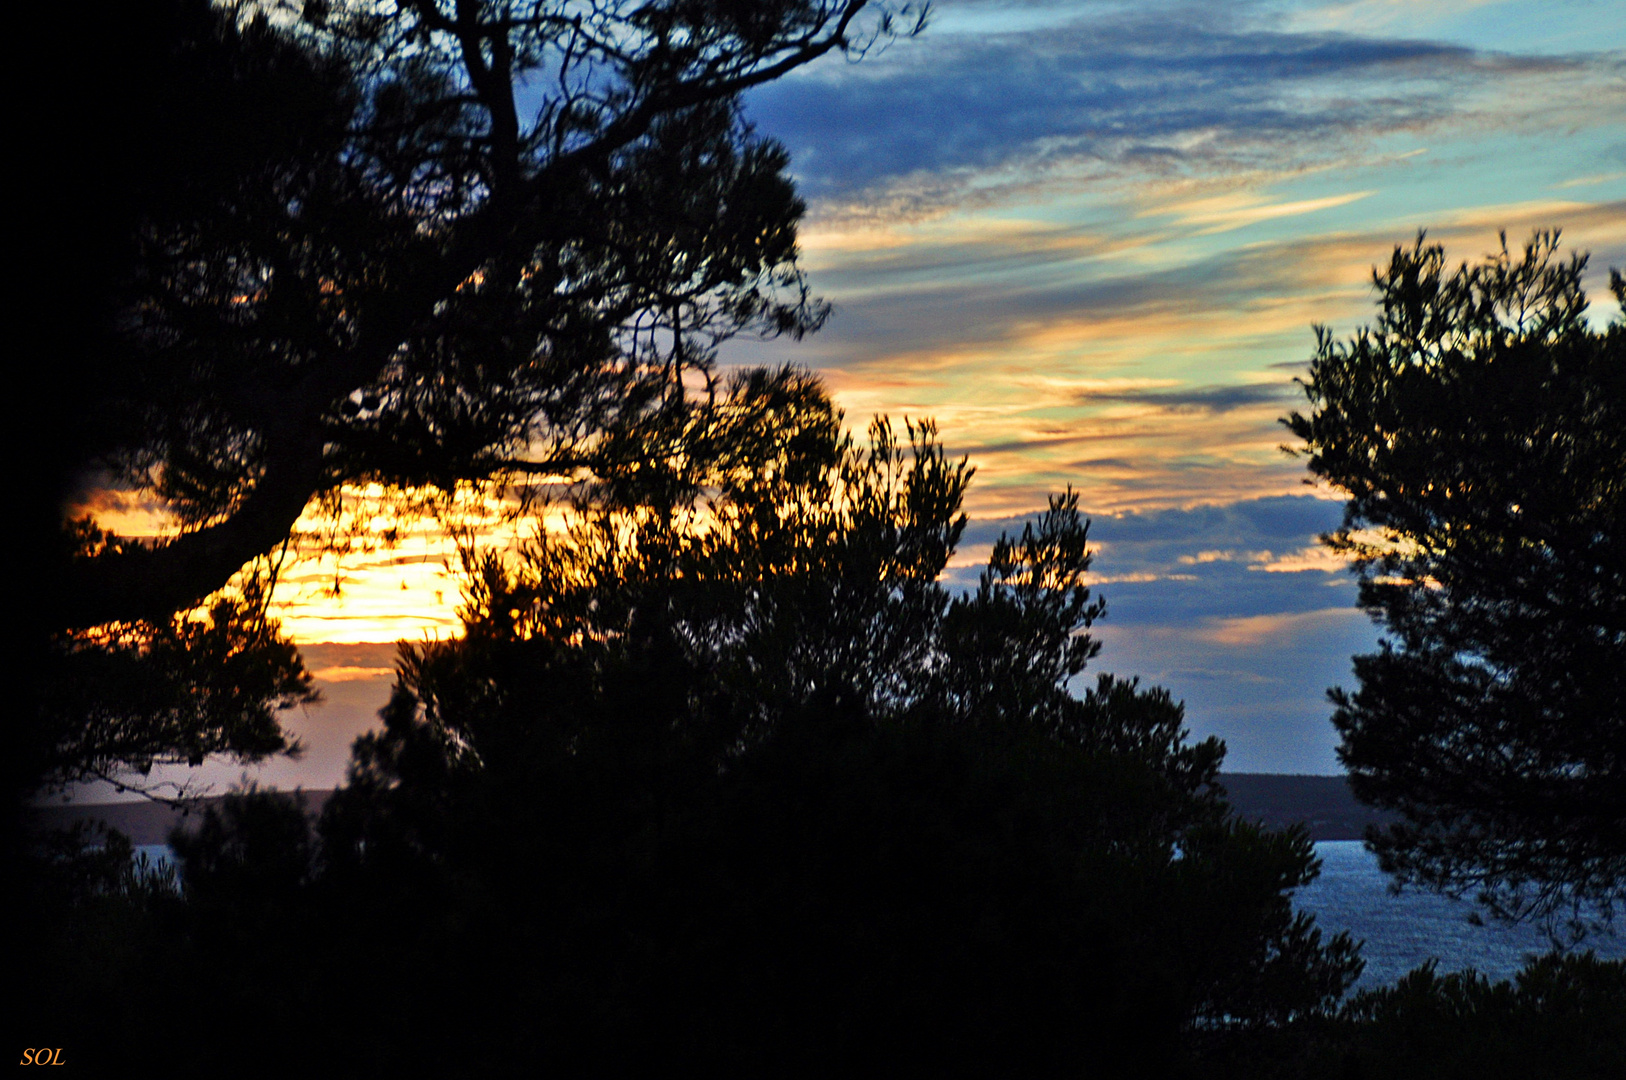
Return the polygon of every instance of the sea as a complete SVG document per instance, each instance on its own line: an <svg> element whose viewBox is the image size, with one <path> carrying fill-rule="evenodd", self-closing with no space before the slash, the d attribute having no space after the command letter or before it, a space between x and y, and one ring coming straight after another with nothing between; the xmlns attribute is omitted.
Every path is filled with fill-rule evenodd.
<svg viewBox="0 0 1626 1080"><path fill-rule="evenodd" d="M1379 869L1377 859L1359 840L1317 842L1313 847L1322 864L1321 877L1295 894L1295 907L1313 914L1324 935L1344 931L1364 943L1362 954L1366 965L1354 991L1388 985L1432 958L1440 973L1472 968L1496 981L1512 977L1530 955L1549 952L1553 945L1539 928L1522 924L1509 925L1485 919L1483 925L1473 925L1476 904L1410 888L1396 895L1390 891L1390 879ZM1578 946L1608 960L1626 958L1626 924L1611 933L1593 933Z"/></svg>
<svg viewBox="0 0 1626 1080"><path fill-rule="evenodd" d="M1314 849L1322 867L1318 879L1294 894L1295 908L1313 914L1325 937L1343 930L1362 943L1365 968L1351 992L1389 985L1432 958L1440 973L1473 969L1495 981L1513 977L1529 956L1549 952L1553 945L1542 931L1531 925L1508 925L1487 919L1479 926L1472 919L1477 905L1421 890L1390 891L1390 879L1380 871L1376 857L1358 840L1315 842ZM1626 959L1626 924L1609 933L1594 933L1580 945L1607 960ZM166 845L142 845L135 849L155 869L174 865L174 852Z"/></svg>

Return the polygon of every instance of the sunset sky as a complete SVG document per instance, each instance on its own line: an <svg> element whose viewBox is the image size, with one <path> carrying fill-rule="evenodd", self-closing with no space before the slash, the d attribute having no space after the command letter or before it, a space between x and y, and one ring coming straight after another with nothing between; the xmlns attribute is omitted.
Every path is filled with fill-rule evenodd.
<svg viewBox="0 0 1626 1080"><path fill-rule="evenodd" d="M1499 229L1517 246L1536 228L1562 228L1566 247L1590 252L1594 318L1608 320L1607 267L1626 266L1626 9L1618 0L1184 4L941 0L926 33L851 64L835 58L753 93L746 106L759 131L786 143L809 212L801 233L805 268L836 313L824 330L802 343L733 342L723 354L727 364L796 363L820 370L856 427L874 413L936 418L945 444L976 466L967 541L950 574L971 583L995 536L1071 484L1093 520L1096 580L1109 605L1096 670L1141 676L1186 700L1192 733L1224 737L1233 771L1338 772L1325 688L1349 680L1349 657L1377 641L1347 574L1318 550L1315 537L1339 522L1336 493L1306 487L1303 463L1280 451L1318 322L1344 336L1370 317L1370 269L1424 227L1456 263L1494 251ZM320 595L334 566L303 561L284 575L285 625L307 649L330 702L293 722L311 748L302 761L270 763L259 775L283 786L329 787L341 779L345 750L388 691L389 641L453 632L457 589L441 569L447 548L426 532L392 551L350 557L340 600ZM203 778L227 784L242 770L218 766Z"/></svg>

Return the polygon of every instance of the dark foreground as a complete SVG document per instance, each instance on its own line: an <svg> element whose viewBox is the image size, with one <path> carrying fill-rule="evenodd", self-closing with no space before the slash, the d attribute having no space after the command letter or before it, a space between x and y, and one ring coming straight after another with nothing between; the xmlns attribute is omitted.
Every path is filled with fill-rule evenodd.
<svg viewBox="0 0 1626 1080"><path fill-rule="evenodd" d="M1277 830L1302 823L1312 841L1360 839L1368 826L1387 824L1393 817L1357 802L1343 777L1327 776L1250 773L1221 773L1220 782L1237 817ZM173 828L193 828L209 807L218 807L223 796L203 798L185 808L147 801L92 804L57 804L35 810L36 825L43 829L66 829L77 822L100 822L127 835L136 846L165 844ZM332 794L330 789L302 792L309 813L318 816Z"/></svg>
<svg viewBox="0 0 1626 1080"><path fill-rule="evenodd" d="M953 741L871 734L785 745L724 785L559 771L537 805L474 804L480 789L422 803L407 785L328 798L319 828L305 806L279 796L230 796L194 812L188 833L172 838L186 863L185 894L128 876L130 847L117 840L56 863L56 876L38 876L25 958L37 973L19 1018L29 1046L51 1045L85 1075L112 1075L139 1059L172 1074L307 1072L363 1076L607 1075L699 1070L718 1075L888 1074L1213 1078L1614 1078L1626 1056L1626 963L1554 955L1534 962L1509 983L1424 970L1339 1004L1341 949L1275 903L1275 878L1299 863L1270 833L1200 823L1186 831L1183 859L1148 861L1133 822L1168 811L1146 778L1099 771L1076 786L1044 776L1052 763L1021 748L962 752ZM1054 838L1081 819L1090 823L1065 851ZM462 826L504 821L504 836Z"/></svg>

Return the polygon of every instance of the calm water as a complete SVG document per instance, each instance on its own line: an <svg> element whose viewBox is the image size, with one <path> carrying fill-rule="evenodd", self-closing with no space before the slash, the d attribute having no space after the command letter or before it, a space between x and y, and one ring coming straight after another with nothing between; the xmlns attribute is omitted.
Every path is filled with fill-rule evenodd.
<svg viewBox="0 0 1626 1080"><path fill-rule="evenodd" d="M1548 939L1534 927L1496 924L1473 926L1468 920L1476 905L1410 889L1398 896L1388 893L1388 879L1379 871L1376 858L1358 841L1325 841L1314 844L1323 869L1319 879L1296 895L1296 907L1314 914L1325 933L1348 930L1355 939L1364 939L1365 968L1357 990L1390 983L1430 958L1438 959L1440 972L1473 968L1495 979L1506 979L1522 966L1526 955L1550 950ZM1615 936L1593 936L1585 943L1601 957L1615 960L1626 956L1626 931L1617 929Z"/></svg>

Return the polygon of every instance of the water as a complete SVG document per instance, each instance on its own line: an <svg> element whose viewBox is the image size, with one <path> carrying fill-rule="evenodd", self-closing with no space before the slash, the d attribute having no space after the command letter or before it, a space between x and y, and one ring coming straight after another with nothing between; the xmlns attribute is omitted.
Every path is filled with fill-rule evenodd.
<svg viewBox="0 0 1626 1080"><path fill-rule="evenodd" d="M1552 944L1535 926L1492 923L1476 927L1467 920L1477 907L1469 901L1457 901L1429 892L1409 889L1398 896L1388 893L1389 879L1379 870L1377 860L1359 841L1321 841L1313 846L1323 865L1320 878L1295 896L1296 907L1314 914L1325 934L1346 930L1357 940L1366 940L1362 953L1367 965L1355 989L1366 989L1392 983L1430 958L1438 959L1441 973L1472 967L1495 980L1510 978L1523 964L1527 955L1548 952ZM1626 958L1626 931L1618 929L1614 935L1591 935L1584 944L1604 959Z"/></svg>

